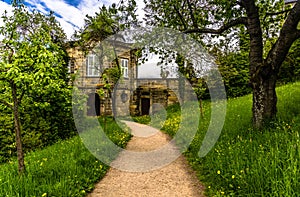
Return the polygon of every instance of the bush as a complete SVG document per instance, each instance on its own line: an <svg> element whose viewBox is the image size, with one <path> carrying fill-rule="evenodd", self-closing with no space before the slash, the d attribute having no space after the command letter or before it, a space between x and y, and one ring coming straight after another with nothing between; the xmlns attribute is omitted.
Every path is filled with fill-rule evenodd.
<svg viewBox="0 0 300 197"><path fill-rule="evenodd" d="M23 149L25 153L29 151L41 148L53 144L59 140L67 139L75 135L75 127L72 115L71 95L71 90L66 89L62 92L54 91L40 97L32 98L35 96L29 97L24 97L20 109L20 118L22 125L22 133ZM10 110L0 106L0 112L2 116L0 118L0 129L1 133L0 140L1 144L0 151L0 163L8 161L12 156L16 156L15 133L14 128L13 117Z"/></svg>
<svg viewBox="0 0 300 197"><path fill-rule="evenodd" d="M245 95L250 93L251 92L251 88L249 85L250 81L249 74L249 70L248 53L242 52L238 53L230 53L223 56L219 56L218 59L219 63L219 70L223 78L223 80L226 91L228 97L237 97Z"/></svg>
<svg viewBox="0 0 300 197"><path fill-rule="evenodd" d="M1 113L0 120L0 125L2 125L0 128L0 134L1 132L0 139L0 145L1 143L0 150L0 163L5 162L7 162L12 156L16 155L15 136L15 134L13 128L14 128L13 123L12 116L8 116L0 112Z"/></svg>

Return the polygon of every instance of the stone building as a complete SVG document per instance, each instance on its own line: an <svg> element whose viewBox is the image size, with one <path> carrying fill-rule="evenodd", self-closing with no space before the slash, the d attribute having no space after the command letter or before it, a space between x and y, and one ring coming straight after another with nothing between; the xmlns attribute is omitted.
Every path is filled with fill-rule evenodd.
<svg viewBox="0 0 300 197"><path fill-rule="evenodd" d="M111 115L125 116L128 115L146 115L154 112L166 107L179 101L176 95L176 91L179 87L178 82L174 79L154 79L138 79L138 68L137 63L136 50L131 48L131 44L118 41L114 41L113 44L109 43L109 45L99 45L85 53L78 47L69 47L68 49L69 59L68 70L70 74L77 74L76 85L87 96L86 107L86 114L90 116ZM117 81L105 81L104 74L106 69L115 68L119 66L122 71L120 79ZM104 95L100 95L99 90L103 89L106 94ZM106 86L109 82L109 91Z"/></svg>

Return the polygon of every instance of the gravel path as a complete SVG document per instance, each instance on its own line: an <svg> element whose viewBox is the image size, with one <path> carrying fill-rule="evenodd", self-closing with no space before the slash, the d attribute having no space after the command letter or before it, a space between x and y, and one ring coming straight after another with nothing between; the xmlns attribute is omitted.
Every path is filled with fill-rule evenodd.
<svg viewBox="0 0 300 197"><path fill-rule="evenodd" d="M171 197L175 196L182 197L203 197L204 188L198 180L195 174L188 164L184 156L182 155L170 164L152 171L142 172L128 172L119 170L115 168L111 168L103 179L95 185L94 191L87 196L90 197L115 197L122 196L131 197L135 196L148 197L153 197L166 196ZM154 150L168 143L170 139L167 135L151 127L133 122L124 121L131 129L133 136L126 148L128 150L138 152L144 152ZM118 158L114 162L119 163L119 165L126 164L125 154L121 152ZM177 148L173 147L174 151Z"/></svg>

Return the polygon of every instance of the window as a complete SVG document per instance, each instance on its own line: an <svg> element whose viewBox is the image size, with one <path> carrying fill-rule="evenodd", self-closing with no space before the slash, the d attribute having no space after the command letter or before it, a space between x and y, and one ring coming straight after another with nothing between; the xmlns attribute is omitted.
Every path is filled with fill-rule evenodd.
<svg viewBox="0 0 300 197"><path fill-rule="evenodd" d="M70 74L74 74L75 72L75 62L74 58L70 58L68 62L68 73Z"/></svg>
<svg viewBox="0 0 300 197"><path fill-rule="evenodd" d="M128 59L121 59L121 67L122 69L123 77L128 78Z"/></svg>
<svg viewBox="0 0 300 197"><path fill-rule="evenodd" d="M95 77L97 76L98 78L100 73L99 62L97 56L94 54L90 54L92 55L88 55L86 60L87 72L87 76Z"/></svg>

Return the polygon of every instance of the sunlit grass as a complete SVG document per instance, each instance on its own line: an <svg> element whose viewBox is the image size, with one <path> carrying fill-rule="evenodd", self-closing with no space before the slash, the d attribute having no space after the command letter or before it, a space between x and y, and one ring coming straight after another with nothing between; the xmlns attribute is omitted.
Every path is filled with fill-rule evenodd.
<svg viewBox="0 0 300 197"><path fill-rule="evenodd" d="M26 170L27 170L26 174L19 176L17 172L17 163L15 159L6 164L0 165L0 196L7 196L11 197L24 196L24 197L31 196L84 196L93 189L95 183L103 177L108 169L108 166L104 164L97 159L86 149L79 136L73 138L65 141L64 140L42 150L28 153L25 158ZM128 133L124 133L112 119L109 119L106 134L115 144L124 147L131 137ZM104 146L107 144L99 144L99 146Z"/></svg>
<svg viewBox="0 0 300 197"><path fill-rule="evenodd" d="M210 102L204 101L204 117L200 119L199 128L195 137L185 154L190 164L197 172L199 178L206 186L206 195L211 196L300 196L300 140L299 136L300 122L300 83L298 82L277 88L278 100L278 115L277 120L272 122L261 130L252 129L251 119L252 96L248 95L240 98L229 99L228 101L226 118L225 123L218 141L211 151L203 158L198 157L198 153L210 122ZM168 118L161 129L173 137L176 133L179 125L181 113L178 105L168 108Z"/></svg>

